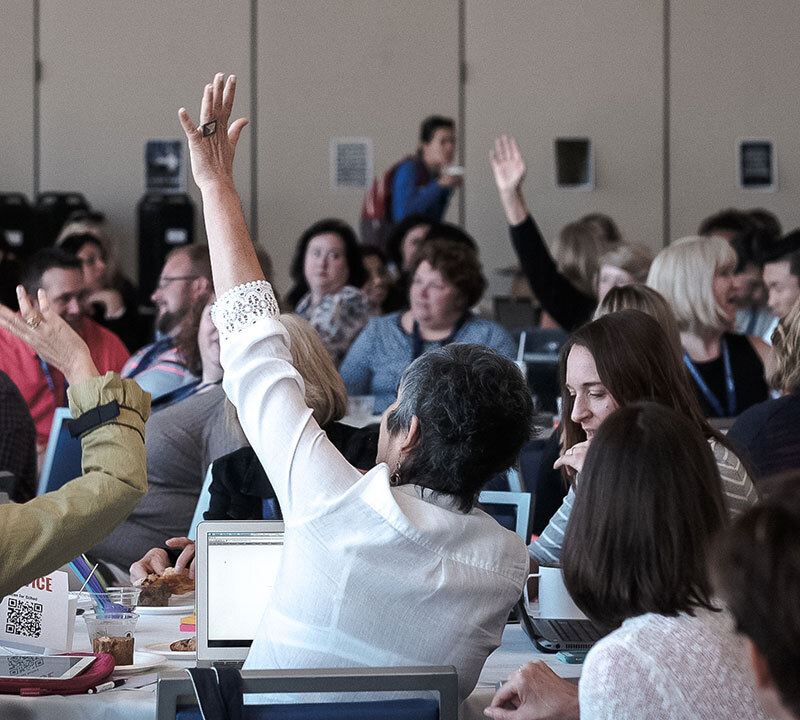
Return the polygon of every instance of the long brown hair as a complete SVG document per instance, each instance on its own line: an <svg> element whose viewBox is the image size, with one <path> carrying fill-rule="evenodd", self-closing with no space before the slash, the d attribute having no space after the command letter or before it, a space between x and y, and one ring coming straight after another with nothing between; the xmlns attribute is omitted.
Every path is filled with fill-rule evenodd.
<svg viewBox="0 0 800 720"><path fill-rule="evenodd" d="M689 420L706 439L713 438L727 446L723 438L706 421L689 380L688 375L665 332L654 318L638 310L622 310L601 317L583 326L572 334L562 348L560 358L560 380L562 392L562 438L565 449L587 439L582 427L571 419L574 401L566 387L567 360L573 346L579 345L587 349L593 357L600 380L620 407L639 401L650 400L674 409Z"/></svg>
<svg viewBox="0 0 800 720"><path fill-rule="evenodd" d="M633 403L614 412L599 428L585 459L580 486L565 534L561 558L565 585L578 606L592 619L606 626L614 627L627 618L650 612L670 616L683 612L694 614L694 608L715 609L706 558L711 540L728 522L713 454L694 424L685 416L656 402Z"/></svg>

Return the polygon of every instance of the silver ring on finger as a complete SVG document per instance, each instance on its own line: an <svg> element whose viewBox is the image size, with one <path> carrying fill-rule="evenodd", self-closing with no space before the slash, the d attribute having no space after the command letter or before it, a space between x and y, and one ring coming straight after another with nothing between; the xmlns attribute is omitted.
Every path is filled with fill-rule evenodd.
<svg viewBox="0 0 800 720"><path fill-rule="evenodd" d="M217 131L217 120L211 120L201 125L201 127L203 137L208 137L214 135Z"/></svg>

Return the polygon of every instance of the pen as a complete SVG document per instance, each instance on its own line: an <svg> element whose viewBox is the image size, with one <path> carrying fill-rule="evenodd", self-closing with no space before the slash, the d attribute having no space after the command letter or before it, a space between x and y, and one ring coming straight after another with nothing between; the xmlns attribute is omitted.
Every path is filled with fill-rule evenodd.
<svg viewBox="0 0 800 720"><path fill-rule="evenodd" d="M126 679L118 679L113 681L109 681L92 688L89 688L87 692L89 694L95 694L120 687L126 683Z"/></svg>

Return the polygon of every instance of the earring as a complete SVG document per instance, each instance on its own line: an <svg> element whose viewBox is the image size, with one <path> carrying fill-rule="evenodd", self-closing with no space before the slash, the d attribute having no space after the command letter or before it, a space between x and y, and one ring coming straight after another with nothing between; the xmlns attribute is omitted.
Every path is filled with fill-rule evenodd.
<svg viewBox="0 0 800 720"><path fill-rule="evenodd" d="M401 461L398 457L394 469L390 477L390 485L397 486L401 484Z"/></svg>

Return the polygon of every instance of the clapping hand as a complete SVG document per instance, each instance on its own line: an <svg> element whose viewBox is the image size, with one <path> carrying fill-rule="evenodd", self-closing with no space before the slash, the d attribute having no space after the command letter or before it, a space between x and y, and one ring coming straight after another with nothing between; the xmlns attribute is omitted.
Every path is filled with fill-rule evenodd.
<svg viewBox="0 0 800 720"><path fill-rule="evenodd" d="M71 385L98 374L86 343L51 307L46 292L42 289L38 289L38 309L33 303L22 286L17 286L17 295L20 311L19 315L0 303L0 326L28 344L42 360L60 370Z"/></svg>
<svg viewBox="0 0 800 720"><path fill-rule="evenodd" d="M233 163L236 147L241 133L248 121L244 118L237 119L228 128L228 123L231 113L235 96L236 80L234 74L225 79L224 74L218 73L212 82L205 86L200 111L200 127L195 126L184 107L179 110L179 118L188 140L193 176L200 189L220 181L233 183Z"/></svg>
<svg viewBox="0 0 800 720"><path fill-rule="evenodd" d="M490 153L490 159L496 185L501 195L517 193L524 180L526 172L526 167L514 137L503 136L495 139L495 147Z"/></svg>

